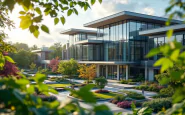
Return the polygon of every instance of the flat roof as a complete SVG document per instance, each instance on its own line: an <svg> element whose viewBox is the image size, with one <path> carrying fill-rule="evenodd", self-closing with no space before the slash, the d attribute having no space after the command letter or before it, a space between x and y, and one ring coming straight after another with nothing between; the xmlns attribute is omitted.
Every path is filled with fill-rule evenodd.
<svg viewBox="0 0 185 115"><path fill-rule="evenodd" d="M65 30L59 33L62 34L71 35L79 33L83 33L92 34L97 34L97 31L93 30L82 29L78 29L70 28L72 29Z"/></svg>
<svg viewBox="0 0 185 115"><path fill-rule="evenodd" d="M185 31L185 24L179 24L177 25L173 25L159 28L146 30L142 31L139 32L139 35L150 36L162 34L166 34L167 31L171 29L173 29L175 33L176 32Z"/></svg>
<svg viewBox="0 0 185 115"><path fill-rule="evenodd" d="M165 23L167 20L167 18L156 16L149 15L143 14L127 11L123 11L118 13L102 18L97 20L84 24L84 27L88 27L95 28L105 25L116 22L123 20L130 19L142 21L151 22L156 22L156 21L161 24L165 24ZM178 20L172 20L171 23L174 24L182 23L182 21Z"/></svg>
<svg viewBox="0 0 185 115"><path fill-rule="evenodd" d="M94 40L86 39L88 40L84 40L76 42L74 43L76 44L99 44L103 43L103 40Z"/></svg>

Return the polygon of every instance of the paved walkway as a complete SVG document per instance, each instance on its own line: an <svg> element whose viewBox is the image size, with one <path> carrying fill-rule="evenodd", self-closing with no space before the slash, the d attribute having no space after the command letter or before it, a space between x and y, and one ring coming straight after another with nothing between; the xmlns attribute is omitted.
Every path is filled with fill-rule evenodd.
<svg viewBox="0 0 185 115"><path fill-rule="evenodd" d="M141 90L131 89L126 88L130 86L130 88L134 86L133 85L121 84L120 84L116 82L110 82L106 85L108 86L105 86L105 89L113 92L121 92L119 91L124 90L133 91L138 93L142 93L142 91ZM96 103L99 104L103 104L107 105L110 109L111 110L115 113L119 112L123 112L123 115L130 113L132 113L131 109L123 109L118 107L114 104L110 103L107 101L100 101ZM57 95L56 95L59 101L65 101L69 99L67 96L68 94L69 96L69 91L63 91L65 92L61 92ZM147 99L148 98L152 96L157 94L154 92L145 91L144 95ZM83 107L89 109L91 109L91 105L87 104L83 102L79 102L82 108ZM83 82L85 81L83 80L74 80L74 82L84 83ZM48 83L50 82L48 81L44 81ZM76 89L78 89L77 87Z"/></svg>

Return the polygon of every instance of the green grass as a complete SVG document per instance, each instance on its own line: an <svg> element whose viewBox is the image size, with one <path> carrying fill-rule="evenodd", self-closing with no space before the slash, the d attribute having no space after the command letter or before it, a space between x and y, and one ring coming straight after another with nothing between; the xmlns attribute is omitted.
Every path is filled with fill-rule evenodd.
<svg viewBox="0 0 185 115"><path fill-rule="evenodd" d="M116 93L111 92L107 93L97 93L93 92L97 99L111 99L113 98L118 94Z"/></svg>
<svg viewBox="0 0 185 115"><path fill-rule="evenodd" d="M111 92L107 93L97 93L93 92L94 96L95 94L96 99L111 99L113 98L118 94L116 93ZM72 95L70 94L72 96L76 98L82 99L79 97L76 96L78 95L72 94Z"/></svg>
<svg viewBox="0 0 185 115"><path fill-rule="evenodd" d="M62 84L48 84L48 86L55 87L55 88L62 87L64 88L65 87L71 86L71 84L65 83L67 84L64 83Z"/></svg>

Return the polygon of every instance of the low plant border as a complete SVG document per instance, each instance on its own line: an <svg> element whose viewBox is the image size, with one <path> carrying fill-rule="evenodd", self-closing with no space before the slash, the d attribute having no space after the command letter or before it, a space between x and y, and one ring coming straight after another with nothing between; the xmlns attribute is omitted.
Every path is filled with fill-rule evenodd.
<svg viewBox="0 0 185 115"><path fill-rule="evenodd" d="M81 102L84 102L84 100L71 96L70 95L69 93L67 96L67 97L73 99L77 100ZM108 101L114 98L109 98L111 99L97 99L97 101Z"/></svg>

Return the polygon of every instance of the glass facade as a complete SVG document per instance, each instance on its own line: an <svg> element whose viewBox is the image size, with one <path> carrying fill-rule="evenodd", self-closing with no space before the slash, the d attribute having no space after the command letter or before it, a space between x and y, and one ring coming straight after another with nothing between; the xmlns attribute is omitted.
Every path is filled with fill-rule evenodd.
<svg viewBox="0 0 185 115"><path fill-rule="evenodd" d="M148 50L147 46L148 42L148 37L144 36L139 36L139 31L148 29L157 28L161 26L160 24L150 23L133 20L124 20L119 22L118 22L103 26L98 28L98 32L97 37L98 40L103 40L104 42L104 61L135 61L144 60L144 56L145 56Z"/></svg>
<svg viewBox="0 0 185 115"><path fill-rule="evenodd" d="M176 40L178 42L182 43L182 45L185 45L185 33L175 33L170 39L165 36L166 35L155 37L148 39L148 44L149 42L148 47L150 51L153 47L154 48L159 47L165 44L166 43L170 42L168 41L172 41ZM162 58L162 54L159 54L157 55L152 58L149 59L151 60L156 60L160 58L161 56Z"/></svg>

